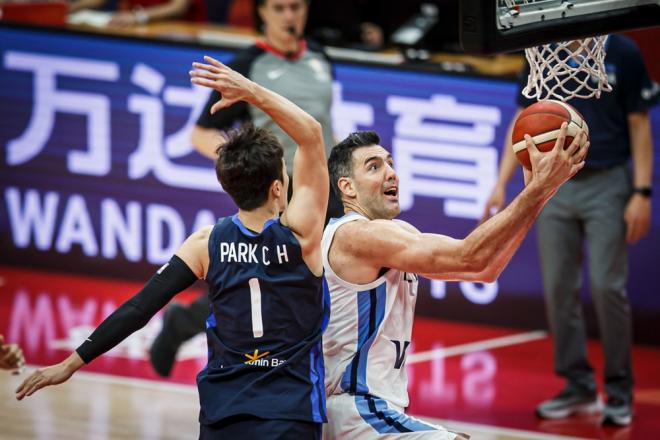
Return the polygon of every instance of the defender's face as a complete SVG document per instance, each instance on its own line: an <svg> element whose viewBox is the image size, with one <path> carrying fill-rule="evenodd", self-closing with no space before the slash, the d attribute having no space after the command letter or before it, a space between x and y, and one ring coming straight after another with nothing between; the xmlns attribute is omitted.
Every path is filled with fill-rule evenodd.
<svg viewBox="0 0 660 440"><path fill-rule="evenodd" d="M267 0L259 8L259 14L264 23L266 34L278 40L297 39L303 35L307 17L308 7L305 0ZM290 31L294 29L294 34Z"/></svg>
<svg viewBox="0 0 660 440"><path fill-rule="evenodd" d="M399 198L399 179L393 167L393 160L391 154L380 145L359 148L353 151L353 178L358 204L371 219L393 219L400 213Z"/></svg>

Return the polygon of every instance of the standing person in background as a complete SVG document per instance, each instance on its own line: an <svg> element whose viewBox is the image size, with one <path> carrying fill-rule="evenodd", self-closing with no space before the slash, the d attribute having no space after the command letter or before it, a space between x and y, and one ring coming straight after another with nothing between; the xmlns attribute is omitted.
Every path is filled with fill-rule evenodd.
<svg viewBox="0 0 660 440"><path fill-rule="evenodd" d="M605 64L613 92L602 94L600 98L575 99L570 102L583 116L590 128L592 147L584 169L573 179L561 188L540 214L538 225L538 243L549 324L554 338L554 368L556 373L566 379L567 385L557 396L541 403L535 410L538 417L552 419L567 417L576 413L598 411L601 406L593 371L587 357L586 331L580 301L583 251L581 246L586 242L591 294L597 315L605 360L605 389L608 399L602 413L602 422L628 426L633 416L633 374L631 362L632 329L630 308L626 290L628 272L627 259L627 244L633 244L648 234L651 222L651 192L653 157L651 131L648 110L658 99L658 88L652 84L639 51L632 41L623 36L611 35L607 42ZM511 148L509 135L503 150L497 183L485 207L484 218L504 207L506 186L518 165ZM518 104L522 108L532 103L519 93ZM632 158L632 167L627 166Z"/></svg>
<svg viewBox="0 0 660 440"><path fill-rule="evenodd" d="M218 180L237 205L238 213L192 233L169 261L147 283L142 290L114 311L64 362L36 370L15 390L18 401L46 386L62 383L85 364L111 349L128 336L142 327L175 295L201 278L207 281L212 308L207 321L208 364L197 376L200 401L200 439L319 439L325 417L324 375L321 336L327 322L328 313L323 284L323 269L320 244L327 201L328 175L320 124L291 102L249 80L210 57L205 57L206 64L194 62L191 74L194 83L222 91L223 98L212 107L212 111L227 107L240 100L248 101L271 116L300 145L294 159L294 196L288 204L287 187L289 183L281 145L267 130L248 126L230 134L216 161Z"/></svg>
<svg viewBox="0 0 660 440"><path fill-rule="evenodd" d="M321 123L327 155L334 143L331 119L332 91L332 66L320 47L303 39L308 7L306 0L257 0L258 13L263 23L264 37L254 45L238 53L229 66L255 82L289 99ZM215 90L210 97L192 132L192 143L200 153L212 159L217 157L217 148L226 141L226 131L247 122L271 130L282 144L289 177L296 147L295 142L265 113L256 107L243 102L211 114L210 108L221 97ZM162 376L169 376L179 348L183 343L204 330L204 322L208 313L207 295L201 295L189 307L176 302L168 307L163 320L163 328L150 348L150 360L156 372ZM343 213L340 202L331 195L326 214L326 222L331 217L340 217Z"/></svg>

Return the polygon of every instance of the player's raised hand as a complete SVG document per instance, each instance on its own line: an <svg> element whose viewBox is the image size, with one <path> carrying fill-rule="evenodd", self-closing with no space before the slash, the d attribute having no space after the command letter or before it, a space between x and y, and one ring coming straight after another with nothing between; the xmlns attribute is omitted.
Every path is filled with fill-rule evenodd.
<svg viewBox="0 0 660 440"><path fill-rule="evenodd" d="M529 135L525 135L526 146L530 156L531 167L531 171L525 170L524 175L526 185L535 180L551 189L555 190L584 167L589 144L586 140L586 134L581 130L573 139L569 146L564 148L567 131L567 123L563 123L561 127L552 151L544 152L539 151L532 139ZM580 147L581 143L585 146Z"/></svg>
<svg viewBox="0 0 660 440"><path fill-rule="evenodd" d="M219 110L230 106L239 101L247 101L254 96L254 90L256 84L217 60L209 56L205 56L204 59L207 63L193 62L192 66L196 69L189 72L192 83L217 90L221 94L221 99L214 104L210 110L212 114Z"/></svg>

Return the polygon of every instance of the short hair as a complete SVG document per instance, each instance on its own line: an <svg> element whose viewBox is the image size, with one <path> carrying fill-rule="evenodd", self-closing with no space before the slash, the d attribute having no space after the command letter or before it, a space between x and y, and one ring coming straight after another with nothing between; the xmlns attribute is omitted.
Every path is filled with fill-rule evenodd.
<svg viewBox="0 0 660 440"><path fill-rule="evenodd" d="M240 209L250 211L260 207L267 201L270 187L274 180L284 181L282 160L283 156L283 149L277 138L268 130L256 127L249 123L237 130L233 130L229 133L227 142L218 147L217 152L218 156L215 167L217 177L222 187L233 200Z"/></svg>
<svg viewBox="0 0 660 440"><path fill-rule="evenodd" d="M259 7L263 5L268 1L266 0L256 0L255 3L256 6ZM309 4L311 0L304 0L304 4L305 3L309 5Z"/></svg>
<svg viewBox="0 0 660 440"><path fill-rule="evenodd" d="M342 177L351 177L353 174L353 164L352 155L353 151L359 148L380 144L380 137L375 131L359 131L351 134L332 149L328 161L328 165L332 188L338 198L341 200L342 194L337 181Z"/></svg>

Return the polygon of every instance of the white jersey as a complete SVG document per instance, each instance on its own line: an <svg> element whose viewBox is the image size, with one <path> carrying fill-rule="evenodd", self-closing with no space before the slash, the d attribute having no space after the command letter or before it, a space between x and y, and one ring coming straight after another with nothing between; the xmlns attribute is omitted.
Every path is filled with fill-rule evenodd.
<svg viewBox="0 0 660 440"><path fill-rule="evenodd" d="M331 301L331 311L329 323L323 337L323 344L326 375L326 394L330 396L343 393L376 396L397 407L404 408L408 406L407 377L404 364L407 349L410 345L418 282L416 275L391 269L369 284L359 285L350 283L337 276L329 264L328 253L336 230L345 223L366 218L356 213L350 213L339 219L333 220L325 229L322 241L323 263Z"/></svg>

